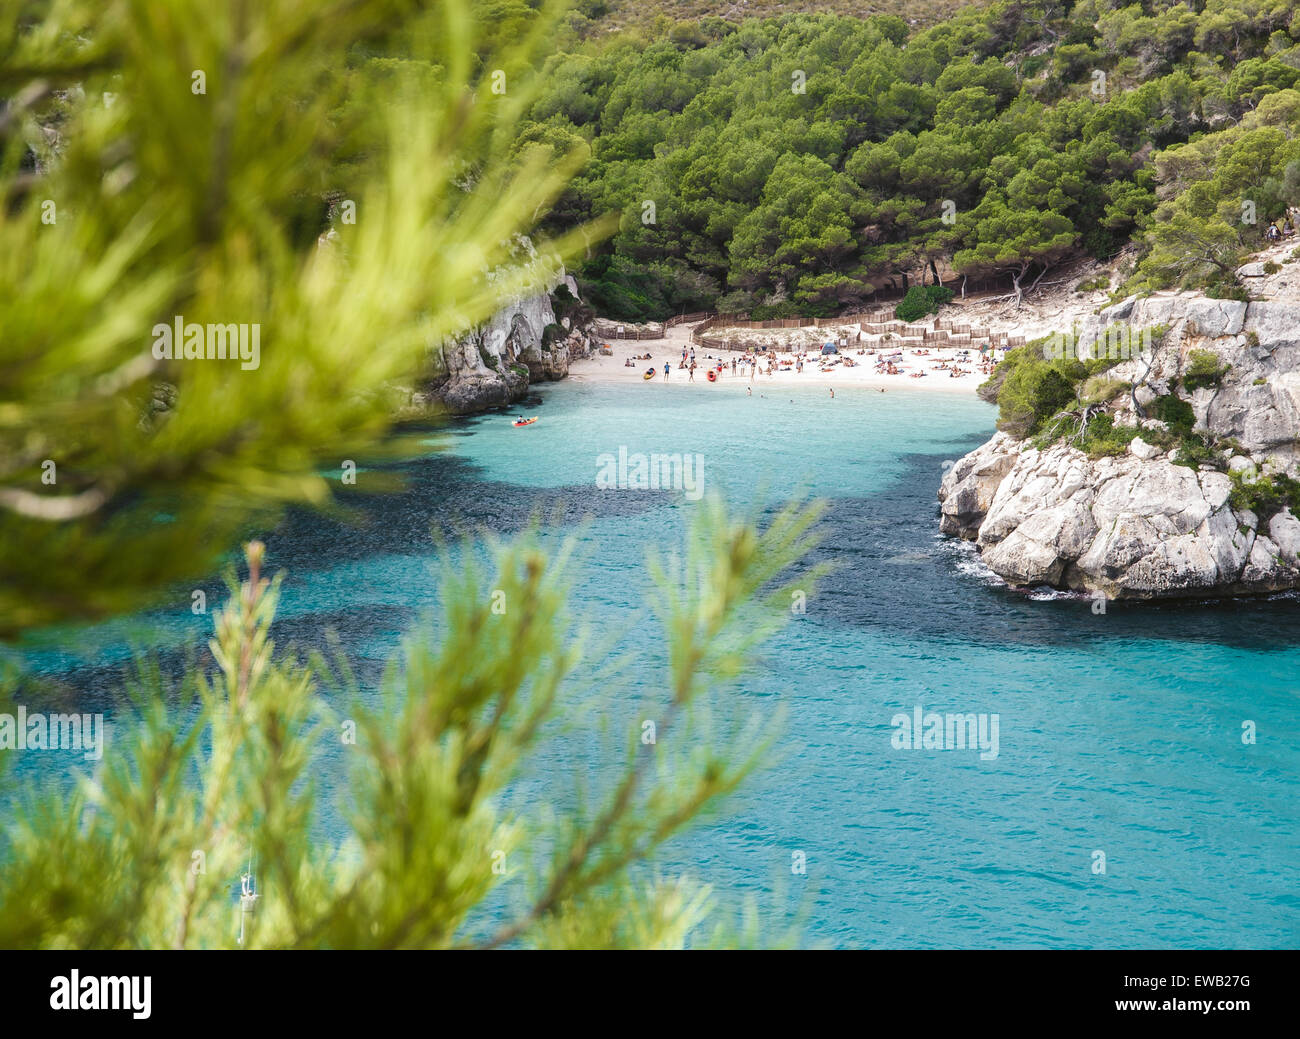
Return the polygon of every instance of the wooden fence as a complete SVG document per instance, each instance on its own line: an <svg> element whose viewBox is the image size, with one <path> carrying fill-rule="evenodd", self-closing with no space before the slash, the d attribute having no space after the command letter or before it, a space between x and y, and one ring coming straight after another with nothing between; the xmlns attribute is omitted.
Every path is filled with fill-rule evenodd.
<svg viewBox="0 0 1300 1039"><path fill-rule="evenodd" d="M656 340L665 338L667 329L678 325L699 322L704 324L692 332L692 342L701 343L700 334L705 328L723 325L727 327L759 330L828 327L850 324L862 324L864 333L881 334L885 331L901 336L920 336L920 332L906 331L902 322L896 320L893 306L879 306L883 303L894 304L906 295L902 290L890 289L875 295L873 309L829 318L790 318L753 321L746 313L716 314L709 312L698 312L673 316L663 323L663 329L654 332L628 327L624 331L609 333L607 338L629 340ZM965 292L968 297L987 292L1007 291L1010 283L1004 279L966 279ZM950 331L969 331L973 339L980 338L980 332L963 325L956 325L949 319L935 323L938 329ZM962 279L954 278L943 284L955 292L954 303L962 299ZM866 326L894 325L879 332Z"/></svg>
<svg viewBox="0 0 1300 1039"><path fill-rule="evenodd" d="M1013 337L949 318L935 320L933 329L923 325L913 325L896 319L892 308L876 309L826 318L794 318L753 320L744 314L719 314L699 312L674 316L666 321L662 329L655 332L633 329L613 334L609 338L636 340L656 340L666 338L666 329L683 324L697 323L690 336L691 344L722 350L744 350L760 345L738 337L724 337L706 335L713 329L723 327L730 329L761 330L833 327L857 324L865 334L896 336L902 346L942 345L971 346L987 342L992 346L1014 347L1024 345L1025 337ZM1006 287L996 280L981 280L967 283L967 293Z"/></svg>
<svg viewBox="0 0 1300 1039"><path fill-rule="evenodd" d="M609 333L605 338L624 340L656 340L665 338L667 329L679 325L700 321L713 316L711 312L696 312L696 313L677 315L668 319L660 330L655 331L618 326L619 330Z"/></svg>
<svg viewBox="0 0 1300 1039"><path fill-rule="evenodd" d="M665 338L666 332L662 329L655 331L636 329L629 329L619 325L617 330L606 334L604 338L620 340L657 340Z"/></svg>
<svg viewBox="0 0 1300 1039"><path fill-rule="evenodd" d="M695 313L679 315L669 318L665 323L665 327L674 327L681 324L686 324L704 320L715 315L711 312L697 312Z"/></svg>

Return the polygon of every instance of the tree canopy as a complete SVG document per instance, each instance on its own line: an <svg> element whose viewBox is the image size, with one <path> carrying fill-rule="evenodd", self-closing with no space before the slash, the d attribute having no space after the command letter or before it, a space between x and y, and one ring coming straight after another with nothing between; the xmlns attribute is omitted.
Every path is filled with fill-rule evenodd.
<svg viewBox="0 0 1300 1039"><path fill-rule="evenodd" d="M504 293L539 280L600 232L590 225L522 251L518 233L532 229L583 156L560 147L520 152L517 129L534 87L548 20L532 10L511 25L524 34L501 49L460 3L412 10L385 0L308 7L285 0L243 5L227 17L208 17L198 4L116 0L108 4L60 4L11 17L0 40L6 106L0 112L0 330L0 638L42 623L106 615L140 605L173 581L210 575L246 523L265 520L288 502L327 503L331 471L379 449L394 421L393 384L419 371L431 345L490 316ZM257 332L258 357L200 362L157 350L158 328L211 330ZM353 219L329 218L329 200L350 204ZM509 86L503 95L491 91L497 71Z"/></svg>
<svg viewBox="0 0 1300 1039"><path fill-rule="evenodd" d="M883 288L905 289L909 278L965 273L1013 282L1070 256L1112 257L1131 240L1158 253L1174 229L1156 209L1176 191L1161 181L1173 151L1243 123L1300 79L1300 21L1286 0L1206 0L1199 11L1184 3L1090 0L1068 3L1006 1L962 9L934 25L913 29L897 17L800 14L732 22L710 17L664 32L634 31L570 46L547 60L544 89L528 115L533 127L587 142L592 156L551 216L554 229L612 209L622 215L621 230L579 273L596 309L626 319L660 318L682 310L773 310L822 314L866 300ZM1262 209L1300 200L1286 191L1286 164L1250 168ZM1206 186L1217 202L1233 193L1226 173ZM1293 116L1283 132L1288 142L1298 129ZM1169 267L1158 256L1146 274Z"/></svg>

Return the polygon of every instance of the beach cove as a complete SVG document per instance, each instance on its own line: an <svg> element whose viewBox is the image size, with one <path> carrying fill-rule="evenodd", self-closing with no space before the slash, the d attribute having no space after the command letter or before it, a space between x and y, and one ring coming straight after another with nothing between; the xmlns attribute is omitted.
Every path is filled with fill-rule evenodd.
<svg viewBox="0 0 1300 1039"><path fill-rule="evenodd" d="M705 487L741 511L779 503L798 491L828 500L822 556L838 566L725 701L737 720L784 711L784 725L767 763L714 820L667 845L657 867L714 885L724 914L740 913L734 898L753 897L770 935L798 926L803 943L840 946L1215 947L1294 945L1300 934L1295 865L1300 859L1300 752L1292 689L1300 661L1300 607L1292 596L1223 606L1116 605L1099 617L1084 599L1011 593L981 566L964 543L937 536L935 490L946 465L990 434L995 410L974 396L907 389L828 395L821 386L790 386L752 397L721 387L613 385L602 380L567 380L544 387L523 407L463 420L429 437L438 450L403 466L407 490L363 500L359 525L300 512L267 539L270 566L287 571L277 643L324 648L330 631L363 676L374 675L421 615L437 630L434 530L479 532L462 551L481 551L481 532L508 537L540 514L548 548L576 538L573 606L585 623L583 672L594 680L615 656L631 651L635 661L592 702L562 706L564 725L506 803L572 802L576 776L595 777L619 762L626 736L662 701L666 652L647 601L646 551L677 546L697 504L681 489L596 488L602 454L700 455ZM127 709L120 678L134 639L175 654L206 639L211 622L186 608L89 628L71 655L68 640L28 641L27 663L112 719ZM998 756L985 761L978 750L895 746L895 717L932 711L999 719ZM347 759L341 749L315 770L323 801L349 804ZM536 425L514 429L510 419L522 413L539 415ZM1242 743L1243 721L1257 727L1258 743ZM216 575L205 589L214 603L224 596ZM30 757L17 763L18 774L38 778Z"/></svg>
<svg viewBox="0 0 1300 1039"><path fill-rule="evenodd" d="M809 352L803 370L780 369L780 362L793 360L794 354L778 353L777 369L769 376L765 359L752 379L739 363L744 354L692 344L691 331L696 326L683 324L666 328L664 339L638 340L609 339L606 343L612 353L572 361L568 378L592 383L647 383L647 389L665 385L682 385L717 392L746 392L746 387L755 395L797 387L857 388L876 391L906 389L971 395L988 376L979 372L975 363L960 362L964 374L956 377L936 366L944 362L952 367L963 353L977 360L978 350L935 349L920 354L904 349L899 375L879 374L874 366L878 356L895 350L858 353L863 348L855 342L840 354L856 363L854 367L839 365L826 372L819 369L816 344L798 347ZM680 366L683 349L694 349L697 368L693 380ZM706 379L706 369L721 362L724 366L716 383ZM658 370L654 379L644 380L644 370L653 365ZM667 380L663 374L664 364L672 365ZM738 360L736 373L731 369L732 360ZM909 377L923 371L922 378Z"/></svg>

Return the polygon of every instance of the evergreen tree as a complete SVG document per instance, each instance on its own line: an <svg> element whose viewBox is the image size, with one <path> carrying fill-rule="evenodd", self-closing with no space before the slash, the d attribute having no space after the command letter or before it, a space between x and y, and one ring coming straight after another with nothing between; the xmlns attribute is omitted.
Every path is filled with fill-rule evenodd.
<svg viewBox="0 0 1300 1039"><path fill-rule="evenodd" d="M104 616L165 597L179 578L207 575L245 529L267 528L287 503L327 504L340 463L392 450L393 384L417 376L430 344L465 330L609 229L596 222L528 251L520 245L583 156L562 135L524 140L520 125L555 11L500 3L478 19L460 1L422 6L378 0L329 3L118 0L6 6L0 26L0 147L0 634L11 637L52 622ZM789 612L792 569L811 544L816 510L795 508L739 523L714 502L702 504L684 555L651 561L670 656L661 699L623 717L627 754L611 785L566 808L516 804L511 785L557 718L582 709L573 675L581 646L565 608L566 570L529 536L497 549L491 574L469 565L441 574L440 639L413 633L375 698L362 696L345 664L286 653L272 641L280 578L267 579L261 543L247 545L247 576L217 616L209 653L177 679L144 662L129 685L136 716L113 718L117 734L90 776L13 797L0 834L0 948L198 948L245 947L654 946L758 939L758 932L700 930L714 897L696 881L656 878L637 866L738 784L771 741L770 717L716 738L737 716L728 685ZM344 841L326 843L312 764L341 747L349 762ZM222 360L187 357L188 325L257 327L260 351ZM180 322L179 352L154 349ZM640 743L645 714L657 722L657 741ZM250 873L257 899L240 897L240 873ZM15 676L3 674L0 695L15 693Z"/></svg>
<svg viewBox="0 0 1300 1039"><path fill-rule="evenodd" d="M439 3L422 10L384 0L306 6L281 0L235 3L217 13L199 0L7 6L0 40L6 105L0 118L0 180L6 201L0 214L0 637L61 620L104 616L148 602L171 582L210 574L249 519L263 524L288 502L324 503L331 495L326 472L377 450L392 424L394 385L417 376L431 345L488 317L504 294L539 281L603 230L589 226L521 253L518 238L557 195L582 155L515 154L520 119L536 90L535 67L553 14L530 14L531 29L517 42L482 55L468 5ZM243 327L246 358L187 361L189 329L198 329L195 349L222 346Z"/></svg>

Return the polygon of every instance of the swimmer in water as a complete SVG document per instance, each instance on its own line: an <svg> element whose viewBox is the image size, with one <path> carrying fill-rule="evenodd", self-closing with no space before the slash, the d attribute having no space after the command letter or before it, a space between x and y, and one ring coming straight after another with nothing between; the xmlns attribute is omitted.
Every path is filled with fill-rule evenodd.
<svg viewBox="0 0 1300 1039"><path fill-rule="evenodd" d="M834 390L832 387L830 390L830 395L831 399L834 399Z"/></svg>

